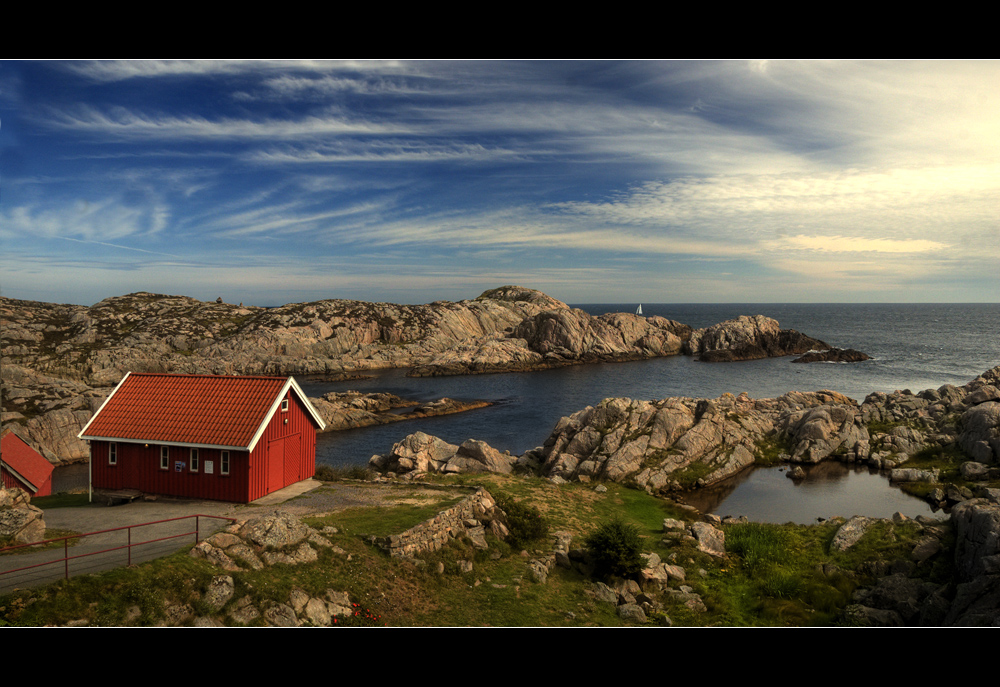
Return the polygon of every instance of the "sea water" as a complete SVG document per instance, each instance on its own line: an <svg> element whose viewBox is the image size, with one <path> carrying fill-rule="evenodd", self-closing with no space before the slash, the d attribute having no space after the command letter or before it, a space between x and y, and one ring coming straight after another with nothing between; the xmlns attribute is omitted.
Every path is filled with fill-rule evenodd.
<svg viewBox="0 0 1000 687"><path fill-rule="evenodd" d="M791 364L792 357L730 363L702 363L683 355L635 362L580 365L535 372L408 379L402 369L378 373L371 379L333 383L299 379L308 396L318 396L330 391L385 391L420 402L446 397L462 400L480 399L494 403L490 407L453 415L322 434L317 439L317 462L339 466L366 464L371 455L389 452L393 444L418 429L457 445L470 438L483 440L495 448L517 455L543 443L559 419L607 398L619 396L648 400L677 396L712 399L726 392L767 399L791 391L833 390L861 402L870 393L908 389L914 392L947 384L962 385L1000 363L1000 304L643 304L644 316L660 315L696 327L708 326L741 315L762 314L777 319L781 327L794 329L839 348L856 348L872 356L872 360L856 363ZM637 304L576 305L594 316L609 312L634 312Z"/></svg>

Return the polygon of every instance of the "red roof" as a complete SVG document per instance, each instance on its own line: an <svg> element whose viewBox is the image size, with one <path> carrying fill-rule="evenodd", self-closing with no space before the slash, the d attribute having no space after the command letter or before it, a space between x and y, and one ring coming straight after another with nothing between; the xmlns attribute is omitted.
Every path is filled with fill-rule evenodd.
<svg viewBox="0 0 1000 687"><path fill-rule="evenodd" d="M268 421L280 404L289 388L293 389L321 429L324 425L292 377L228 376L128 373L79 435L83 439L94 439L252 449Z"/></svg>
<svg viewBox="0 0 1000 687"><path fill-rule="evenodd" d="M12 432L7 431L0 440L0 449L2 449L2 459L5 467L28 482L37 489L43 486L51 477L53 470L53 465L36 451L26 444L22 439Z"/></svg>

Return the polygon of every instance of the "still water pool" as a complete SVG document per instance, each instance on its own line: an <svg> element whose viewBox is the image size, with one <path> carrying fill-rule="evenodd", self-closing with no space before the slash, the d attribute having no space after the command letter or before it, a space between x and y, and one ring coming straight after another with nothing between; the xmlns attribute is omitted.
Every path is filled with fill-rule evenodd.
<svg viewBox="0 0 1000 687"><path fill-rule="evenodd" d="M818 520L841 516L848 518L856 515L887 518L898 512L911 518L918 516L943 517L942 512L935 513L927 502L909 495L890 483L887 476L863 467L855 467L835 462L828 462L805 467L805 479L790 479L786 467L750 469L719 485L694 493L684 501L704 512L717 514L721 517L745 515L750 521L782 524L790 522L798 524L815 524Z"/></svg>

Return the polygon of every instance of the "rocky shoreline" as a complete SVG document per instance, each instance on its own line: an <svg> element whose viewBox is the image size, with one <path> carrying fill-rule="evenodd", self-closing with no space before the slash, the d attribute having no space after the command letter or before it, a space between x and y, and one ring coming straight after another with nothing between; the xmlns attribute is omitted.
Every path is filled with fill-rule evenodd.
<svg viewBox="0 0 1000 687"><path fill-rule="evenodd" d="M906 466L918 456L958 466L962 481L976 483L1000 478L1000 365L960 387L948 385L919 392L872 393L861 404L834 391L792 392L773 399L753 399L745 394L708 399L673 397L655 401L612 397L559 420L544 445L515 457L471 439L460 447L419 432L394 445L389 453L373 456L369 464L379 470L413 478L428 473L531 471L556 481L615 481L664 495L715 484L757 463L814 463L831 459L866 465L885 471L893 481L930 483L926 498L936 507L950 506L973 497L971 489L937 484L939 470Z"/></svg>
<svg viewBox="0 0 1000 687"><path fill-rule="evenodd" d="M484 400L460 401L448 398L422 403L403 399L393 394L376 392L367 394L355 391L329 393L320 398L310 398L310 401L323 419L328 431L332 431L365 427L463 412L488 407L493 404Z"/></svg>
<svg viewBox="0 0 1000 687"><path fill-rule="evenodd" d="M425 305L401 305L335 299L270 308L252 307L141 292L107 299L90 307L0 298L2 345L3 422L54 464L87 460L87 445L75 437L122 377L129 371L213 374L317 375L334 379L358 378L378 369L407 368L413 377L527 371L584 363L615 362L684 354L706 361L731 361L797 354L830 346L792 330L782 330L776 321L759 315L739 318L698 330L665 318L616 313L594 317L538 291L514 285L487 290L475 299L456 302L439 301ZM339 410L328 408L334 429L396 421L384 411L352 406ZM450 413L478 406L451 407Z"/></svg>
<svg viewBox="0 0 1000 687"><path fill-rule="evenodd" d="M907 559L863 563L857 571L876 578L873 585L856 589L838 622L858 626L998 626L1000 614L1000 490L994 486L1000 478L1000 369L999 365L960 387L948 385L919 392L872 393L861 404L831 391L786 394L776 399L755 399L728 394L716 399L669 398L657 401L612 398L561 419L543 446L513 457L472 439L458 447L420 432L395 444L389 453L371 457L370 465L390 476L413 480L432 472L448 474L467 472L536 473L555 483L615 481L680 501L680 492L713 484L757 462L814 463L825 460L864 463L887 472L892 481L920 482L931 505L951 511L947 518L916 518L919 536ZM871 529L915 524L897 512L890 520L865 517L839 518L830 550L848 550ZM620 615L646 622L644 613L657 608L646 592L641 606L621 594L608 594L606 599L618 605ZM689 529L705 531L722 557L727 554L718 516L706 515ZM677 578L677 566L648 565L642 572L644 583ZM947 578L929 580L919 572L939 564L951 571ZM824 568L819 574L833 578L842 572ZM664 531L683 524L664 520Z"/></svg>

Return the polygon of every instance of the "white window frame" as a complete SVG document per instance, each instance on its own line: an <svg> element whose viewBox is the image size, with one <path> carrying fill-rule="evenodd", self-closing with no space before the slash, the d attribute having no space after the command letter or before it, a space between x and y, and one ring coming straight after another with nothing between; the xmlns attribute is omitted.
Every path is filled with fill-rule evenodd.
<svg viewBox="0 0 1000 687"><path fill-rule="evenodd" d="M230 470L230 451L224 450L220 452L220 475L228 475Z"/></svg>
<svg viewBox="0 0 1000 687"><path fill-rule="evenodd" d="M288 412L289 408L289 400L288 398L284 398L283 400L282 398L281 408L281 412Z"/></svg>
<svg viewBox="0 0 1000 687"><path fill-rule="evenodd" d="M191 448L189 456L189 471L195 473L199 472L200 467L199 448Z"/></svg>
<svg viewBox="0 0 1000 687"><path fill-rule="evenodd" d="M169 451L169 447L165 445L160 447L160 461L159 466L161 470L169 470L170 464Z"/></svg>
<svg viewBox="0 0 1000 687"><path fill-rule="evenodd" d="M117 442L109 442L108 465L117 465Z"/></svg>

